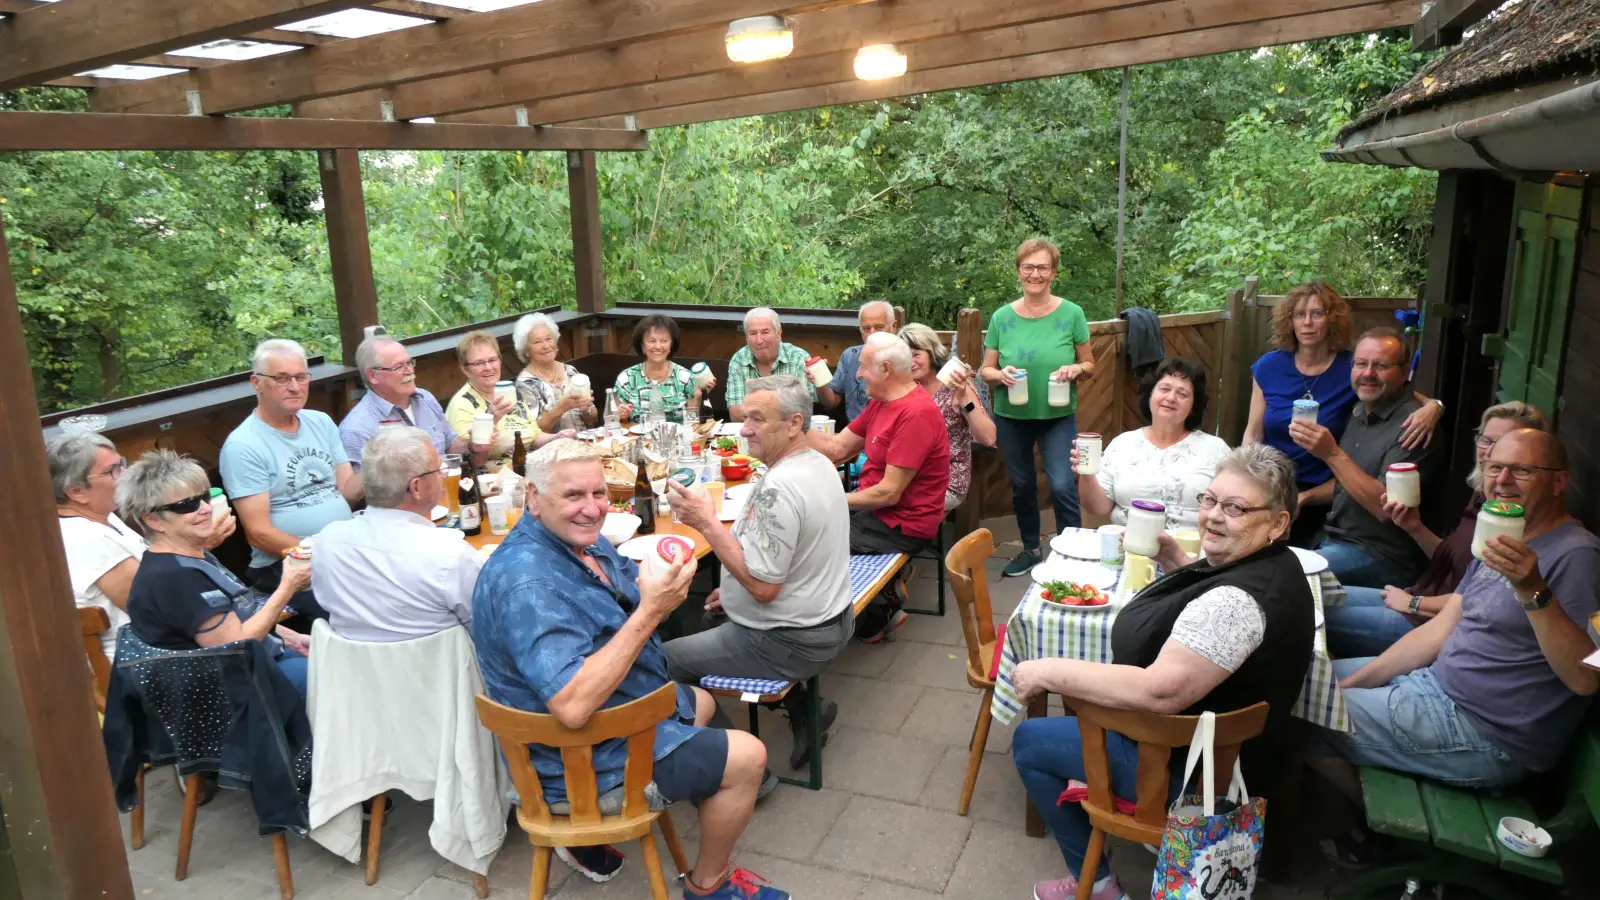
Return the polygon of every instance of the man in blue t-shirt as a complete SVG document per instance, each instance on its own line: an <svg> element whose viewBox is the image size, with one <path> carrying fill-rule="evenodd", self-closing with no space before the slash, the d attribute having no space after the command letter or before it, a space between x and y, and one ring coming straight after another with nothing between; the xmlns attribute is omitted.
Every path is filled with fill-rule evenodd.
<svg viewBox="0 0 1600 900"><path fill-rule="evenodd" d="M283 554L330 523L351 518L351 503L362 498L361 482L345 454L336 426L327 414L304 408L309 392L310 377L304 349L295 341L275 339L262 342L253 353L251 383L259 399L256 409L225 439L219 462L225 489L253 550L247 581L259 591L270 592L280 579ZM298 612L315 617L323 615L309 591L303 591L291 603Z"/></svg>
<svg viewBox="0 0 1600 900"><path fill-rule="evenodd" d="M1352 797L1360 797L1359 781L1351 765L1385 767L1469 787L1498 787L1553 768L1582 725L1592 695L1600 690L1600 673L1581 664L1600 639L1587 624L1600 605L1600 541L1567 513L1561 497L1569 482L1567 454L1556 435L1525 428L1500 437L1483 466L1486 496L1523 507L1525 528L1522 539L1498 537L1490 541L1439 614L1400 639L1379 657L1336 661L1352 732L1320 732L1331 752L1315 753L1317 767Z"/></svg>
<svg viewBox="0 0 1600 900"><path fill-rule="evenodd" d="M861 306L858 315L858 324L864 344L848 348L842 353L834 371L833 379L827 385L817 388L818 401L825 407L837 405L843 400L846 412L846 421L841 423L840 430L859 415L868 406L869 398L864 384L859 377L859 361L866 339L873 334L883 332L896 333L898 324L895 320L894 309L887 301L873 300Z"/></svg>

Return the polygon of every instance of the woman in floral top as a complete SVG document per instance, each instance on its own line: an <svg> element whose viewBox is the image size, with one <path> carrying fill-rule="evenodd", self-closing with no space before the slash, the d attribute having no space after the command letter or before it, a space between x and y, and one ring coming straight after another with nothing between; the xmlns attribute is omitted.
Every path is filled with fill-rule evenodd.
<svg viewBox="0 0 1600 900"><path fill-rule="evenodd" d="M945 511L953 510L963 502L970 487L973 442L992 447L997 438L996 426L984 408L967 372L959 371L951 374L951 385L945 386L936 376L950 356L936 332L926 325L911 323L900 330L899 335L912 349L912 377L922 388L930 393L943 414L949 435L950 481L945 500Z"/></svg>
<svg viewBox="0 0 1600 900"><path fill-rule="evenodd" d="M694 387L692 377L688 369L669 360L679 350L679 330L674 320L667 316L656 314L641 318L633 332L632 343L636 354L644 360L618 374L615 384L616 397L621 415L629 418L651 387L655 388L666 410L667 421L682 422L685 408L691 403L698 410L703 392ZM714 379L706 388L714 386Z"/></svg>
<svg viewBox="0 0 1600 900"><path fill-rule="evenodd" d="M1208 403L1205 373L1199 365L1182 357L1166 359L1142 381L1139 404L1147 426L1118 435L1103 451L1099 475L1077 475L1082 508L1099 516L1109 515L1114 524L1126 524L1129 506L1136 499L1157 500L1167 507L1167 530L1197 529L1198 498L1216 474L1218 462L1230 451L1224 440L1199 430ZM1076 469L1077 450L1071 455Z"/></svg>
<svg viewBox="0 0 1600 900"><path fill-rule="evenodd" d="M580 430L591 427L600 419L591 393L587 398L571 391L571 377L580 374L576 368L557 359L559 330L555 322L546 314L534 313L521 317L514 329L514 348L527 367L515 378L520 401L532 412L540 429L551 433L569 429Z"/></svg>

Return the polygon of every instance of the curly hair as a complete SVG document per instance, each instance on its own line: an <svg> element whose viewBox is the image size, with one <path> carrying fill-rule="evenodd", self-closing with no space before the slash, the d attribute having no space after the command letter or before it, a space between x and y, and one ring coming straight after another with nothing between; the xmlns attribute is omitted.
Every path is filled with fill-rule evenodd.
<svg viewBox="0 0 1600 900"><path fill-rule="evenodd" d="M1151 399L1156 384L1168 375L1186 379L1191 385L1192 408L1184 420L1184 428L1189 431L1197 430L1201 426L1208 404L1208 395L1205 370L1199 363L1183 357L1172 357L1166 359L1142 379L1139 394L1139 406L1143 420L1147 423L1152 422Z"/></svg>
<svg viewBox="0 0 1600 900"><path fill-rule="evenodd" d="M1327 314L1328 339L1330 347L1335 350L1350 349L1353 321L1351 309L1340 295L1326 282L1305 282L1292 288L1272 313L1272 343L1275 348L1292 352L1298 348L1299 342L1294 330L1293 315L1307 299L1317 298Z"/></svg>
<svg viewBox="0 0 1600 900"><path fill-rule="evenodd" d="M680 329L671 317L659 314L651 314L643 318L637 323L632 335L632 347L639 358L645 358L644 341L650 331L659 329L667 334L671 340L669 357L677 355L680 343Z"/></svg>

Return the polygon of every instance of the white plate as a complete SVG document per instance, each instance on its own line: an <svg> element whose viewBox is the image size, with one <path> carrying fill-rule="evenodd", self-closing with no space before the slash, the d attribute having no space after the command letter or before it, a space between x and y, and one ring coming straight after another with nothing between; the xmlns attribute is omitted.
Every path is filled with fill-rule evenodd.
<svg viewBox="0 0 1600 900"><path fill-rule="evenodd" d="M1051 548L1064 556L1080 559L1098 561L1100 557L1100 538L1096 530L1080 528L1067 528L1050 541Z"/></svg>
<svg viewBox="0 0 1600 900"><path fill-rule="evenodd" d="M647 430L645 426L641 424L635 424L628 429L628 433L635 435L643 435L647 433Z"/></svg>
<svg viewBox="0 0 1600 900"><path fill-rule="evenodd" d="M1052 558L1032 568L1032 579L1040 585L1050 581L1062 581L1078 584L1088 584L1105 591L1117 583L1118 572L1099 564L1080 560Z"/></svg>
<svg viewBox="0 0 1600 900"><path fill-rule="evenodd" d="M1301 564L1303 573L1309 576L1323 572L1329 568L1329 562L1319 554L1311 551L1296 547L1291 547Z"/></svg>
<svg viewBox="0 0 1600 900"><path fill-rule="evenodd" d="M722 509L718 514L719 521L733 523L742 513L743 507L743 503L734 503L725 499Z"/></svg>
<svg viewBox="0 0 1600 900"><path fill-rule="evenodd" d="M430 516L432 521L438 522L448 517L449 513L448 508L442 505L437 505L431 511Z"/></svg>

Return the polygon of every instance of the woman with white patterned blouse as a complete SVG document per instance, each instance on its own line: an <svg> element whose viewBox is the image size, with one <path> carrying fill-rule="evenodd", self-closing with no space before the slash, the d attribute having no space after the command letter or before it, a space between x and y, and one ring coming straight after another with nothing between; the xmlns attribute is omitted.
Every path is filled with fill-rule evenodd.
<svg viewBox="0 0 1600 900"><path fill-rule="evenodd" d="M1118 435L1102 452L1101 471L1096 475L1077 475L1081 508L1093 514L1110 517L1114 524L1126 524L1129 506L1136 499L1157 500L1167 507L1167 530L1197 528L1197 497L1215 476L1217 463L1230 451L1224 440L1199 430L1208 402L1204 369L1189 360L1179 357L1165 360L1143 380L1140 393L1140 409L1148 426ZM1076 469L1077 451L1073 450L1073 464Z"/></svg>
<svg viewBox="0 0 1600 900"><path fill-rule="evenodd" d="M997 430L994 422L980 402L974 382L965 371L952 373L949 386L940 382L936 376L950 356L938 335L928 326L913 322L900 330L899 335L912 349L912 378L935 399L944 417L948 432L950 456L950 483L946 491L945 510L953 510L964 502L970 486L973 442L992 448L997 441Z"/></svg>

